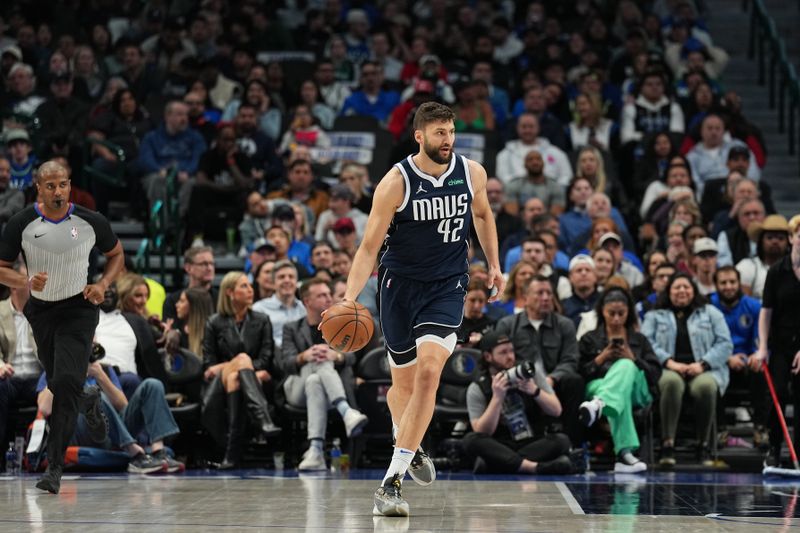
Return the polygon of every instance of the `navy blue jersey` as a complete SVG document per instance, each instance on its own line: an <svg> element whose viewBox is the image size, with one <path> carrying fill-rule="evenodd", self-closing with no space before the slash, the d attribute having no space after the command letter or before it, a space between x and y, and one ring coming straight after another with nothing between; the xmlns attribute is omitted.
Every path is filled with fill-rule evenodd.
<svg viewBox="0 0 800 533"><path fill-rule="evenodd" d="M392 272L405 277L422 281L438 280L466 273L468 269L468 239L471 231L473 190L467 160L464 156L453 154L449 167L438 179L419 170L410 156L395 165L403 176L405 189L403 202L396 211L387 233L381 258L381 265Z"/></svg>

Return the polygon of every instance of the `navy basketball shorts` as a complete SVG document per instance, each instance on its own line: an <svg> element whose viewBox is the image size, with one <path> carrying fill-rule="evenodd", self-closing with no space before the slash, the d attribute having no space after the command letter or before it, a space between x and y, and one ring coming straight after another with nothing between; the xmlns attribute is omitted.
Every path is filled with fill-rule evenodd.
<svg viewBox="0 0 800 533"><path fill-rule="evenodd" d="M426 335L433 335L443 338L457 331L461 324L463 316L463 308L469 277L466 273L435 281L421 281L400 276L381 267L379 274L378 304L380 321L391 366L400 368L410 366L416 363L417 340Z"/></svg>

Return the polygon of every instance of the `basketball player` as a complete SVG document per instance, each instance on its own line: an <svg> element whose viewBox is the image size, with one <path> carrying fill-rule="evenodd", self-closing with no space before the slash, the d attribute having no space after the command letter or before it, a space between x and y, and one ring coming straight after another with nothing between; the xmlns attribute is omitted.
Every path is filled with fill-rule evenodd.
<svg viewBox="0 0 800 533"><path fill-rule="evenodd" d="M388 516L409 516L409 505L401 496L401 483L407 471L418 484L427 485L435 481L435 470L431 460L419 446L432 418L441 371L456 345L456 332L461 322L468 280L468 241L473 220L477 234L490 266L488 286L502 293L504 282L499 265L496 227L486 193L487 174L482 166L453 152L455 138L454 113L446 106L431 101L420 106L414 117L414 136L420 147L419 152L394 165L377 186L364 237L354 259L347 283L345 300L355 301L370 275L380 250L379 283L380 320L390 361L392 382L387 398L392 416L395 447L390 466L374 497L374 514Z"/></svg>
<svg viewBox="0 0 800 533"><path fill-rule="evenodd" d="M6 224L0 244L0 282L11 287L30 287L31 296L23 311L30 324L53 399L47 454L49 467L36 486L51 493L59 493L65 449L74 431L79 411L84 413L94 441L104 440L107 430L107 424L101 411L99 391L83 392L83 384L86 379L93 337L98 321L98 305L104 301L106 290L125 265L122 247L106 219L100 214L69 203L70 182L67 170L56 162L48 161L39 168L36 178L36 186L40 200L16 214ZM107 257L102 279L93 284L87 284L90 251L95 245ZM30 277L10 269L21 251Z"/></svg>

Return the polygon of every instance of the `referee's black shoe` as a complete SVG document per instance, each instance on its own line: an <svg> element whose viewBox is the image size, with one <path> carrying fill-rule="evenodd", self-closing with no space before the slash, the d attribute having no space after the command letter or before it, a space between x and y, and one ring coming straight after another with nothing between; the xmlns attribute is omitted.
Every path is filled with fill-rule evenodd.
<svg viewBox="0 0 800 533"><path fill-rule="evenodd" d="M36 484L37 488L54 494L58 494L60 489L60 483L63 470L61 465L54 464L50 464L44 474Z"/></svg>
<svg viewBox="0 0 800 533"><path fill-rule="evenodd" d="M99 386L85 387L79 402L80 412L85 416L90 437L94 443L102 443L106 439L108 432L108 422L105 414L102 409L101 391Z"/></svg>

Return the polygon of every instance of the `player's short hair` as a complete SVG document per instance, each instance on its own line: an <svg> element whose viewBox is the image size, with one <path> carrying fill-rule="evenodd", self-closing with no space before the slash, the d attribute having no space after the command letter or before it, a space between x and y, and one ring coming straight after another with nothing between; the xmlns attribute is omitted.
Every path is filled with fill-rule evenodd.
<svg viewBox="0 0 800 533"><path fill-rule="evenodd" d="M426 102L419 106L414 116L413 123L414 130L423 130L429 124L433 122L442 122L455 121L455 114L450 107L436 102Z"/></svg>

